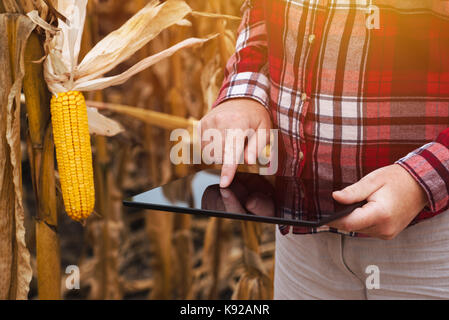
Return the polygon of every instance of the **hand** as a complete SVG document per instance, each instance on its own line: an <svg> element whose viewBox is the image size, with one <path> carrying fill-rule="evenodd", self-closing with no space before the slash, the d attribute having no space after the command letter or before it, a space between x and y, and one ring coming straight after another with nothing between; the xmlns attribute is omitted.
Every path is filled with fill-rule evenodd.
<svg viewBox="0 0 449 320"><path fill-rule="evenodd" d="M361 208L356 209L350 214L329 224L329 226L340 230L358 232L373 237L388 240L395 238L400 232L406 228L409 224L426 205L428 201L426 194L422 188L410 174L398 164L394 164L377 170L371 173L356 183L340 191L334 192L333 196L336 201L345 204L350 204L365 200L369 202Z"/></svg>
<svg viewBox="0 0 449 320"><path fill-rule="evenodd" d="M222 139L222 158L226 160L226 154L234 155L233 159L240 159L243 152L245 163L255 164L257 157L269 141L269 130L271 127L271 121L269 113L263 105L251 99L231 99L221 104L209 112L201 121L201 138L205 130L210 129L216 129L220 131ZM248 138L248 142L246 146L234 146L235 150L230 149L226 142L226 129L240 129L244 131L251 129L257 132L258 129L265 129L266 132L265 143L261 145L257 145L257 133ZM238 166L237 161L233 161L232 164L224 163L222 167L220 185L220 187L225 188L231 184ZM202 142L202 150L208 143Z"/></svg>

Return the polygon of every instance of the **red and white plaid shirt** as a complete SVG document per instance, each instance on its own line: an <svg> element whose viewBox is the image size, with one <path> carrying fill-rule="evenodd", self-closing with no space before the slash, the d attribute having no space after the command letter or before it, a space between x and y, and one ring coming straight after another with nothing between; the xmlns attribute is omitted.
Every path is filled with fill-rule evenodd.
<svg viewBox="0 0 449 320"><path fill-rule="evenodd" d="M228 99L245 97L257 100L268 109L285 145L288 160L279 174L300 176L315 181L332 179L336 186L357 181L373 170L396 163L406 169L419 183L428 195L429 206L417 216L413 224L449 209L449 1L439 0L413 1L405 0L247 0L242 9L243 21L240 27L235 55L228 62L225 80L215 106ZM338 230L294 228L293 233L311 233Z"/></svg>

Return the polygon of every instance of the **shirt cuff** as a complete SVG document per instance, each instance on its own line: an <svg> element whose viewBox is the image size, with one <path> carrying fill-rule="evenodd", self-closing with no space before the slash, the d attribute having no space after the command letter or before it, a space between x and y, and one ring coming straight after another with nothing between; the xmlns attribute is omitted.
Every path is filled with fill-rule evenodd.
<svg viewBox="0 0 449 320"><path fill-rule="evenodd" d="M443 211L449 208L449 149L445 146L437 142L432 142L412 152L405 157L396 162L409 172L423 188L427 195L431 212L438 213Z"/></svg>
<svg viewBox="0 0 449 320"><path fill-rule="evenodd" d="M255 72L241 72L243 73L238 73L231 76L223 83L219 95L212 108L217 106L227 100L235 98L247 98L255 100L260 103L268 109L269 109L269 81L268 77L261 73Z"/></svg>

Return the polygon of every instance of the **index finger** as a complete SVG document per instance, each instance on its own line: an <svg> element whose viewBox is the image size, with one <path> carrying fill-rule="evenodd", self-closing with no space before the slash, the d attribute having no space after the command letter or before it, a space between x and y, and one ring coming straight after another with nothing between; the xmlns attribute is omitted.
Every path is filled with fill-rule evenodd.
<svg viewBox="0 0 449 320"><path fill-rule="evenodd" d="M223 155L224 159L222 168L221 172L220 187L225 188L231 184L237 170L239 163L242 158L244 150L244 143L239 143L239 141L234 141L234 136L230 136L226 133L224 149Z"/></svg>

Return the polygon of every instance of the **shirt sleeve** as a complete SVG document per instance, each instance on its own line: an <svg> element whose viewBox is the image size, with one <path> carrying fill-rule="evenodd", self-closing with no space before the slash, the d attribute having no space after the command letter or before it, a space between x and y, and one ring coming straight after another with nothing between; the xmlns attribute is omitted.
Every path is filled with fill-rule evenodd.
<svg viewBox="0 0 449 320"><path fill-rule="evenodd" d="M440 133L436 140L412 152L405 157L396 162L408 171L424 189L428 197L430 210L434 213L438 213L449 209L449 128Z"/></svg>
<svg viewBox="0 0 449 320"><path fill-rule="evenodd" d="M267 108L269 105L269 82L266 67L268 59L267 46L267 31L265 18L263 1L258 0L256 1L246 0L242 8L243 15L243 19L238 31L238 37L236 45L236 51L228 61L225 72L225 78L219 93L219 95L213 106L214 107L223 102L229 99L236 98L248 98L253 99L259 102Z"/></svg>

